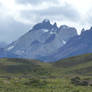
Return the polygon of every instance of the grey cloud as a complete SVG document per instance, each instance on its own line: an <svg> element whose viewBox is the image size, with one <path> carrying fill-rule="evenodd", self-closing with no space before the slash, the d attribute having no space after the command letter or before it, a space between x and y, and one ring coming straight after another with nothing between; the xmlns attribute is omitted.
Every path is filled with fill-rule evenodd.
<svg viewBox="0 0 92 92"><path fill-rule="evenodd" d="M91 13L92 9L92 8L87 12L86 16L86 20L89 24L92 24L92 11ZM91 26L92 26L92 25L91 25Z"/></svg>
<svg viewBox="0 0 92 92"><path fill-rule="evenodd" d="M29 30L30 27L31 29L31 24L30 26L26 25L23 24L16 21L12 19L11 19L4 21L5 20L0 20L0 41L3 42L1 41L6 41L10 43L10 42L14 41L20 37L22 35Z"/></svg>
<svg viewBox="0 0 92 92"><path fill-rule="evenodd" d="M85 17L83 17L83 20L79 22L85 27L86 26L88 28L92 27L92 7L90 7L90 8L87 12L86 14L85 12Z"/></svg>
<svg viewBox="0 0 92 92"><path fill-rule="evenodd" d="M73 9L75 8L67 4L65 6L57 7L49 7L48 9L40 10L36 10L26 11L22 11L21 14L22 16L20 17L24 17L26 19L31 19L33 15L34 16L37 16L35 17L39 19L46 16L47 16L51 17L50 18L55 16L57 18L58 17L60 19L65 18L63 19L67 19L71 21L75 21L75 22L79 20L80 20L80 16L79 12L75 9Z"/></svg>
<svg viewBox="0 0 92 92"><path fill-rule="evenodd" d="M57 0L16 0L17 3L25 4L29 3L34 5L39 4L43 2L52 2L57 3L59 1Z"/></svg>
<svg viewBox="0 0 92 92"><path fill-rule="evenodd" d="M80 16L78 15L80 15L76 9L73 9L75 8L67 4L65 6L57 7L49 7L48 9L38 10L34 10L28 11L30 10L26 11L28 10L24 11L20 11L20 15L21 13L20 17L30 21L30 23L34 24L40 22L38 21L42 21L44 17L45 18L49 18L51 20L60 20L58 21L62 20L60 21L64 20L77 22L75 21L80 20ZM7 17L7 19L3 20L1 17L1 15L0 16L0 41L6 41L11 42L17 39L18 38L30 29L32 25L26 25L22 23L18 22L18 21L11 18ZM19 2L24 4L29 3L34 4L38 4L44 1L52 2L56 2L58 0L16 0L18 1L22 1L24 2ZM1 8L1 6L0 4L1 12L2 15L2 11L3 11L5 10Z"/></svg>

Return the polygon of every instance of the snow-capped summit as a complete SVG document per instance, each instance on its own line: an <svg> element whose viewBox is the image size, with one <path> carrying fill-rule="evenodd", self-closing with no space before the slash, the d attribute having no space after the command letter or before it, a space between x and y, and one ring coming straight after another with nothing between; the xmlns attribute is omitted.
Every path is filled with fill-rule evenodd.
<svg viewBox="0 0 92 92"><path fill-rule="evenodd" d="M47 19L43 20L42 22L35 25L33 27L29 32L25 34L16 41L12 43L4 49L18 55L22 56L24 58L36 59L45 61L45 58L40 58L43 57L49 56L51 55L59 50L59 48L60 48L65 45L70 38L77 35L77 32L75 28L72 28L67 26L63 26L63 28L61 27L62 28L58 28L56 23L52 24L51 25L50 21ZM49 61L53 58L52 57L47 60Z"/></svg>

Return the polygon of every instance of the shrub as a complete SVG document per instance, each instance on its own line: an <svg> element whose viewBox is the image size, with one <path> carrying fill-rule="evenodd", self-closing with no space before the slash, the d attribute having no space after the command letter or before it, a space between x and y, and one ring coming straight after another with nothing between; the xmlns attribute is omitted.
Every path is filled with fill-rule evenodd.
<svg viewBox="0 0 92 92"><path fill-rule="evenodd" d="M46 81L42 81L39 79L37 79L33 78L35 79L31 79L23 84L25 84L25 85L33 87L44 87L48 84L47 83Z"/></svg>

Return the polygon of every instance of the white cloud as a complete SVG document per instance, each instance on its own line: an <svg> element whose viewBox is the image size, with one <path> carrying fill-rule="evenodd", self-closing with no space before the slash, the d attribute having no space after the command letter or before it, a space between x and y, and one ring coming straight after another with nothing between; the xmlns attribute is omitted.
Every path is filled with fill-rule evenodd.
<svg viewBox="0 0 92 92"><path fill-rule="evenodd" d="M24 25L24 24L28 25L32 25L43 20L44 18L48 19L47 18L51 20L52 23L56 21L58 25L65 24L67 25L76 27L78 30L79 33L80 31L83 27L85 28L89 28L89 26L91 26L92 21L91 23L92 15L91 13L92 7L91 8L92 0L0 0L0 20L1 20L0 22L3 23L7 22L7 26L8 25L8 21L11 19L16 22L20 23ZM9 27L11 25L10 23ZM17 29L19 32L18 28Z"/></svg>

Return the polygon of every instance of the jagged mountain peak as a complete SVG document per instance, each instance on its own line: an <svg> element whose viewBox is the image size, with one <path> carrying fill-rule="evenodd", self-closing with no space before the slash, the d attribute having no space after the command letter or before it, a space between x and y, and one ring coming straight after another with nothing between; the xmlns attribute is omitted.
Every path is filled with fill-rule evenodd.
<svg viewBox="0 0 92 92"><path fill-rule="evenodd" d="M53 25L53 27L58 29L58 28L56 21Z"/></svg>
<svg viewBox="0 0 92 92"><path fill-rule="evenodd" d="M66 25L62 25L58 28L61 30L66 30L66 29L70 31L69 29L76 29L74 27L70 27ZM76 31L77 33L77 30Z"/></svg>
<svg viewBox="0 0 92 92"><path fill-rule="evenodd" d="M67 25L61 25L59 29L64 29L69 28Z"/></svg>
<svg viewBox="0 0 92 92"><path fill-rule="evenodd" d="M56 22L52 25L56 27L57 27L57 23Z"/></svg>
<svg viewBox="0 0 92 92"><path fill-rule="evenodd" d="M92 31L92 27L90 27L91 32Z"/></svg>
<svg viewBox="0 0 92 92"><path fill-rule="evenodd" d="M50 23L50 20L49 19L45 19L44 18L43 23Z"/></svg>
<svg viewBox="0 0 92 92"><path fill-rule="evenodd" d="M84 27L81 31L81 32L85 32L86 31Z"/></svg>
<svg viewBox="0 0 92 92"><path fill-rule="evenodd" d="M87 37L91 37L92 35L92 26L90 29L86 30L84 28L84 32L82 29L81 36Z"/></svg>
<svg viewBox="0 0 92 92"><path fill-rule="evenodd" d="M33 30L46 29L50 30L52 27L52 25L48 19L44 19L41 23L36 24L33 28Z"/></svg>

